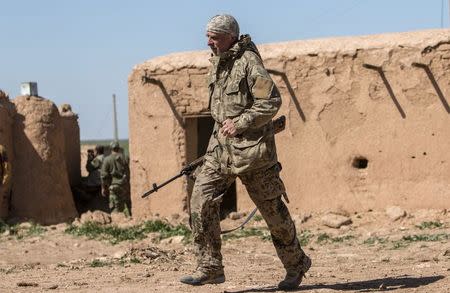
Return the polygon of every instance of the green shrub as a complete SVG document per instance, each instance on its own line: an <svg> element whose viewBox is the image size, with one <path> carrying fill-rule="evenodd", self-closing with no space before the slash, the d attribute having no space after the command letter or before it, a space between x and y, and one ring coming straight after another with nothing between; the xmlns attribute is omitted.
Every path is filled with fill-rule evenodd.
<svg viewBox="0 0 450 293"><path fill-rule="evenodd" d="M112 264L110 263L105 261L101 261L101 260L96 259L92 261L89 265L91 267L95 267L93 268L100 267L109 266Z"/></svg>
<svg viewBox="0 0 450 293"><path fill-rule="evenodd" d="M70 225L65 231L67 233L76 236L85 236L91 239L102 240L106 240L113 244L116 244L123 241L144 239L149 232L156 232L160 233L160 239L162 239L180 235L186 238L190 237L191 233L187 227L183 225L179 225L174 227L167 223L158 220L156 221L148 221L142 224L124 228L119 227L115 225L103 225L92 222L87 222L79 226Z"/></svg>
<svg viewBox="0 0 450 293"><path fill-rule="evenodd" d="M225 241L233 239L237 239L242 238L254 236L260 237L262 240L267 241L271 240L270 232L266 229L258 228L246 228L244 229L239 229L228 234L223 235L222 238Z"/></svg>
<svg viewBox="0 0 450 293"><path fill-rule="evenodd" d="M439 222L433 221L425 221L420 224L415 226L421 230L427 229L440 228L444 225L443 224Z"/></svg>
<svg viewBox="0 0 450 293"><path fill-rule="evenodd" d="M385 244L388 240L388 238L382 238L375 236L374 237L370 237L363 242L364 244L373 245L377 243L380 244Z"/></svg>
<svg viewBox="0 0 450 293"><path fill-rule="evenodd" d="M301 231L301 233L297 234L297 236L299 240L301 246L305 246L308 245L311 239L314 235L308 230L303 230L305 231Z"/></svg>
<svg viewBox="0 0 450 293"><path fill-rule="evenodd" d="M341 243L355 238L354 236L350 235L343 236L337 237L332 237L326 233L322 233L318 235L316 242L320 244L335 243Z"/></svg>

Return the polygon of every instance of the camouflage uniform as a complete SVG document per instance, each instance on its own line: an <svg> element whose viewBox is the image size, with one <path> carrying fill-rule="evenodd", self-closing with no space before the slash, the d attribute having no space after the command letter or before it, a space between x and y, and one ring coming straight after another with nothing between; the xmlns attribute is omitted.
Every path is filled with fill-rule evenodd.
<svg viewBox="0 0 450 293"><path fill-rule="evenodd" d="M110 155L104 158L101 170L101 175L102 185L109 189L109 206L111 212L123 212L129 215L131 206L128 184L129 178L129 167L124 155L113 151Z"/></svg>
<svg viewBox="0 0 450 293"><path fill-rule="evenodd" d="M101 184L101 175L100 175L103 162L104 158L104 154L100 154L96 156L91 160L88 159L88 160L86 164L86 169L88 172L87 183L85 183L89 186L100 186Z"/></svg>
<svg viewBox="0 0 450 293"><path fill-rule="evenodd" d="M6 216L8 212L8 206L10 190L12 181L11 180L12 170L10 162L9 162L6 150L4 146L0 144L0 215Z"/></svg>
<svg viewBox="0 0 450 293"><path fill-rule="evenodd" d="M212 68L208 77L211 114L216 122L209 143L204 163L196 179L191 199L191 213L198 266L198 270L206 274L223 273L220 232L219 203L212 200L226 190L235 179L239 177L268 225L278 255L287 271L298 271L303 265L304 254L297 239L295 227L288 210L281 198L285 193L285 187L279 176L280 169L277 158L272 119L281 106L280 93L263 65L259 52L248 35L243 35L236 44L225 53L211 58ZM225 119L232 119L238 132L235 137L225 137L218 131Z"/></svg>

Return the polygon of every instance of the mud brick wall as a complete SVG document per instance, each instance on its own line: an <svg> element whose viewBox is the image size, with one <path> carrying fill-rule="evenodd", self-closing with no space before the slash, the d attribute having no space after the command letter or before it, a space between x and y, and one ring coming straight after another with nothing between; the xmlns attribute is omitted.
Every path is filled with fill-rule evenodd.
<svg viewBox="0 0 450 293"><path fill-rule="evenodd" d="M64 132L62 121L57 108L52 102L41 97L29 96L19 96L13 100L16 110L13 130L15 159L13 169L13 186L10 216L19 219L31 219L42 224L51 224L63 222L70 220L77 216L72 194L70 188L65 159Z"/></svg>
<svg viewBox="0 0 450 293"><path fill-rule="evenodd" d="M258 46L266 66L282 93L283 105L278 115L287 115L287 128L276 137L279 159L283 166L282 177L287 187L291 212L321 211L343 208L349 212L372 209L383 209L389 205L398 204L410 209L449 207L450 201L450 153L448 149L450 138L450 30L430 30L405 33L300 41L263 45ZM160 182L176 174L187 159L186 145L191 139L187 134L187 118L207 112L208 102L206 79L209 51L174 54L153 59L135 67L129 77L129 99L131 174L131 188L134 213L137 217L152 214L168 215L182 212L187 191L186 181L179 180L154 194L151 199L143 200L139 196L155 182ZM253 206L242 185L237 183L237 208L242 211L250 210Z"/></svg>
<svg viewBox="0 0 450 293"><path fill-rule="evenodd" d="M78 115L72 111L70 105L64 104L59 107L59 113L60 113L64 136L64 149L67 171L69 179L69 183L71 187L78 186L81 182L81 153L80 134L80 130L78 122Z"/></svg>
<svg viewBox="0 0 450 293"><path fill-rule="evenodd" d="M7 94L0 90L0 144L6 149L8 160L12 165L14 164L13 139L13 134L12 130L13 124L14 108L13 104L10 102L8 94ZM7 219L9 212L9 194L10 188L7 189L7 187L0 184L0 219Z"/></svg>

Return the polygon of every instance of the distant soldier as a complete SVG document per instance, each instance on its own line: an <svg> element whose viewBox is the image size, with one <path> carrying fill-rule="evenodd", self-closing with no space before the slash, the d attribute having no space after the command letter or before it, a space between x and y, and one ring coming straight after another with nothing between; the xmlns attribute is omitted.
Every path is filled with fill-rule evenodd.
<svg viewBox="0 0 450 293"><path fill-rule="evenodd" d="M6 215L8 209L9 197L11 185L11 180L12 170L11 165L8 159L6 148L0 144L0 215L2 214Z"/></svg>
<svg viewBox="0 0 450 293"><path fill-rule="evenodd" d="M93 150L88 150L88 156L86 164L86 170L87 170L89 174L87 178L87 185L90 187L95 187L100 188L101 186L101 170L104 158L104 147L101 145L96 145L95 149Z"/></svg>
<svg viewBox="0 0 450 293"><path fill-rule="evenodd" d="M120 151L120 147L118 141L113 141L111 144L111 154L104 159L101 170L102 192L102 196L109 196L109 206L111 212L123 212L125 215L130 216L131 203L129 193L129 168L128 163L124 155Z"/></svg>

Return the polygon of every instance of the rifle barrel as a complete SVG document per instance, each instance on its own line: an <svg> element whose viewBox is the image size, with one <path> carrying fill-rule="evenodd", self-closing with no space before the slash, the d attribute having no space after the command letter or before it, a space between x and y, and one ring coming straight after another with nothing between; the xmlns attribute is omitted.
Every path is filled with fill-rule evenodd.
<svg viewBox="0 0 450 293"><path fill-rule="evenodd" d="M158 185L155 183L153 183L153 188L150 190L144 193L141 197L142 198L144 198L148 196L154 192L156 192L161 188L173 181L182 176L183 176L183 173L179 173L179 174L162 183L159 185Z"/></svg>

